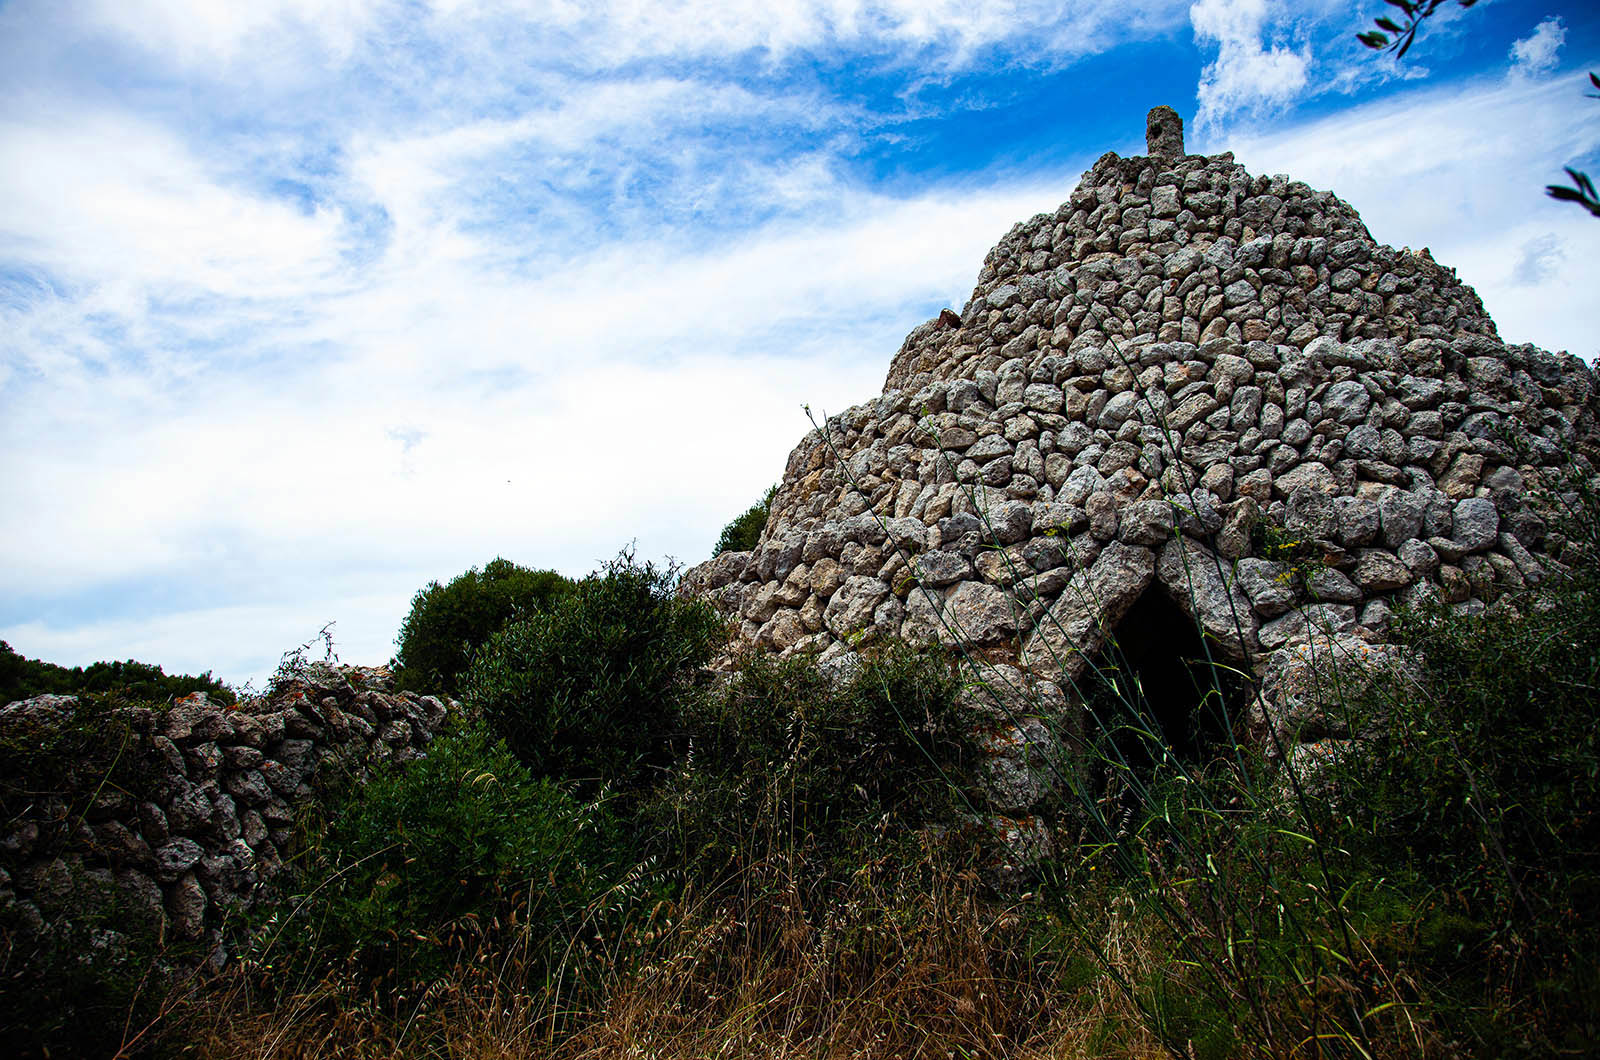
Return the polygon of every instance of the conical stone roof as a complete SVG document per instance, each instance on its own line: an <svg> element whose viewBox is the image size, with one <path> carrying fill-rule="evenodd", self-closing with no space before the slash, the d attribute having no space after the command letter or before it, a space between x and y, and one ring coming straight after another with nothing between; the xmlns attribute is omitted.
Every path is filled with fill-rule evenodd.
<svg viewBox="0 0 1600 1060"><path fill-rule="evenodd" d="M1501 342L1476 293L1428 254L1378 244L1349 204L1285 176L1252 176L1230 156L1184 155L1178 115L1160 107L1150 113L1148 156L1099 158L1061 207L1015 226L987 256L968 304L913 329L891 362L882 396L831 417L793 449L756 551L725 554L687 573L685 583L736 615L743 646L837 657L879 638L955 641L1049 683L1074 678L1136 600L1154 585L1187 613L1226 657L1265 672L1279 653L1318 631L1380 641L1395 605L1434 597L1471 611L1545 577L1553 558L1532 492L1556 469L1600 457L1595 372L1576 357Z"/></svg>

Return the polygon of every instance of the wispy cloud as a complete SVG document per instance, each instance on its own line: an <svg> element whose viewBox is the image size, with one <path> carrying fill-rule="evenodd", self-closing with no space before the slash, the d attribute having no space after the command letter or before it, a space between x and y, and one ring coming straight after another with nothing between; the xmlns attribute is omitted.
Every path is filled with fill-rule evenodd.
<svg viewBox="0 0 1600 1060"><path fill-rule="evenodd" d="M1169 29L1181 19L1186 0L1159 0L1131 5L1113 0L1082 0L1066 6L1047 0L998 0L980 5L958 0L675 0L644 4L623 0L421 0L268 0L248 5L219 5L203 0L99 0L86 11L85 29L109 34L189 68L272 83L291 69L284 62L286 48L301 65L307 56L328 67L362 62L376 45L392 56L412 40L480 55L509 67L532 55L560 68L591 73L662 58L691 62L749 55L759 64L781 63L796 55L846 52L892 66L913 65L960 69L980 61L997 46L1009 46L1007 61L1036 66L1101 51L1121 41Z"/></svg>
<svg viewBox="0 0 1600 1060"><path fill-rule="evenodd" d="M1564 240L1554 233L1546 233L1528 240L1522 244L1520 254L1511 272L1511 282L1519 285L1532 286L1547 282L1554 278L1562 262L1567 258Z"/></svg>
<svg viewBox="0 0 1600 1060"><path fill-rule="evenodd" d="M1541 21L1529 37L1515 41L1508 52L1512 62L1511 74L1519 76L1537 76L1547 73L1556 67L1560 51L1566 39L1566 29L1561 18L1552 16Z"/></svg>
<svg viewBox="0 0 1600 1060"><path fill-rule="evenodd" d="M144 154L96 177L95 194L140 205L105 210L113 247L91 247L93 232L18 217L11 246L73 280L5 306L16 340L5 444L31 458L1 485L0 532L12 609L5 621L41 653L67 659L86 636L69 604L54 623L21 620L49 599L88 598L111 583L206 585L217 598L146 615L144 632L206 629L196 614L241 615L268 600L314 623L339 617L343 641L360 658L384 657L412 587L500 554L581 575L635 535L647 554L698 558L715 535L718 513L737 513L768 483L805 427L800 402L835 408L872 395L902 331L942 305L963 300L985 248L1046 196L1036 187L888 199L839 175L824 144L795 156L738 161L739 146L692 142L692 130L759 121L768 129L849 129L855 115L730 87L658 80L574 91L562 107L420 135L352 140L311 206L235 183L227 167L151 130L123 130ZM0 126L0 154L27 151L69 174L90 168L74 151L101 123L91 113L25 127ZM617 175L626 152L660 185L622 189L538 178L565 157ZM377 582L410 587L387 594L388 610L351 615L343 603ZM220 629L212 644L157 653L172 666L223 665L193 658L246 631ZM255 674L282 648L281 637L259 643ZM106 618L92 625L106 637L130 623ZM188 233L173 248L163 242L169 221ZM360 219L375 213L387 220L376 235Z"/></svg>

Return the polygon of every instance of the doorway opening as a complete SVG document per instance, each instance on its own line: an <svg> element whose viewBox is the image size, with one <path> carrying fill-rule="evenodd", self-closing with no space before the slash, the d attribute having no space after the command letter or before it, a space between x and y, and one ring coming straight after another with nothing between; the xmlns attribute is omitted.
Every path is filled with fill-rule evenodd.
<svg viewBox="0 0 1600 1060"><path fill-rule="evenodd" d="M1150 783L1161 764L1192 772L1203 768L1231 745L1230 725L1248 702L1249 684L1213 649L1209 658L1196 622L1154 584L1137 600L1094 659L1079 688L1085 695L1087 733L1105 764L1109 779L1118 776L1129 782Z"/></svg>

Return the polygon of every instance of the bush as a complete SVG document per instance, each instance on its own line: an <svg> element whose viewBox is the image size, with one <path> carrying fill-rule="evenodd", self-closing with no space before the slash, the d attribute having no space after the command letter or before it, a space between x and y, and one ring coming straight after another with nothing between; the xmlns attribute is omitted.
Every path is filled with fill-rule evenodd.
<svg viewBox="0 0 1600 1060"><path fill-rule="evenodd" d="M1338 784L1353 819L1345 844L1373 875L1387 875L1410 899L1402 917L1401 952L1448 986L1440 999L1467 1023L1483 1055L1548 1055L1547 1050L1600 1047L1600 876L1600 596L1590 584L1572 583L1534 606L1463 617L1435 607L1400 616L1395 634L1417 652L1424 684L1367 705L1375 720L1369 733L1339 765ZM1520 998L1515 1009L1495 1003L1496 993Z"/></svg>
<svg viewBox="0 0 1600 1060"><path fill-rule="evenodd" d="M552 781L535 779L507 748L478 728L434 740L426 757L388 769L328 802L324 824L311 826L296 913L260 932L260 944L285 946L303 961L348 970L402 990L447 972L454 961L471 954L502 925L517 924L537 954L545 941L564 942L570 923L602 888L612 864L601 837L610 834L598 809L581 804Z"/></svg>
<svg viewBox="0 0 1600 1060"><path fill-rule="evenodd" d="M1435 999L1442 1022L1480 1055L1544 1055L1600 1049L1600 775L1600 495L1578 462L1536 494L1561 540L1563 569L1537 590L1506 597L1480 615L1460 615L1439 604L1399 614L1391 637L1411 649L1420 673L1417 685L1372 689L1359 705L1365 721L1350 754L1340 756L1334 775L1347 832L1339 839L1367 875L1384 878L1397 901L1387 910L1388 938L1396 960L1421 968L1437 987Z"/></svg>
<svg viewBox="0 0 1600 1060"><path fill-rule="evenodd" d="M436 580L415 595L397 638L398 651L393 662L397 689L457 695L460 681L477 650L509 621L548 608L574 584L554 571L528 569L498 557L485 565L481 573L474 567L442 586Z"/></svg>
<svg viewBox="0 0 1600 1060"><path fill-rule="evenodd" d="M724 528L712 553L713 558L728 551L749 551L755 548L768 517L771 503L775 496L778 488L775 483L764 495L762 500L732 521Z"/></svg>
<svg viewBox="0 0 1600 1060"><path fill-rule="evenodd" d="M174 978L170 963L201 956L160 940L153 930L132 930L111 897L100 895L98 912L60 923L39 935L14 905L0 906L0 1037L14 1057L53 1057L130 1055L119 1051L128 1040L156 1017Z"/></svg>
<svg viewBox="0 0 1600 1060"><path fill-rule="evenodd" d="M963 719L955 703L959 684L949 659L899 646L864 661L848 679L835 682L809 658L753 656L724 688L704 694L684 712L688 752L651 806L664 835L671 835L685 866L708 879L780 850L824 866L847 870L883 853L885 835L906 836L924 825L952 823L968 806L963 790L972 755L970 719Z"/></svg>
<svg viewBox="0 0 1600 1060"><path fill-rule="evenodd" d="M549 610L510 624L490 639L468 672L462 691L535 775L596 780L627 788L641 784L645 767L664 763L681 695L696 668L706 663L726 635L722 621L707 602L675 595L673 572L638 563L626 553L574 587Z"/></svg>
<svg viewBox="0 0 1600 1060"><path fill-rule="evenodd" d="M112 694L129 701L161 702L202 690L215 700L228 705L236 700L230 687L212 678L210 671L198 676L165 674L161 667L132 660L116 662L100 661L85 667L69 668L21 656L6 642L0 640L0 705L17 700L45 694L77 695L92 694Z"/></svg>

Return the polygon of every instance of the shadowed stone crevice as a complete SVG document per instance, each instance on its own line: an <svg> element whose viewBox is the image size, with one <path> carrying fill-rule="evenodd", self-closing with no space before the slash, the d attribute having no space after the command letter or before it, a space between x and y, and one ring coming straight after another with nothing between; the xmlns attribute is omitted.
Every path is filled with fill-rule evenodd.
<svg viewBox="0 0 1600 1060"><path fill-rule="evenodd" d="M1115 742L1134 767L1149 770L1155 763L1161 746L1167 748L1186 768L1203 764L1213 749L1223 745L1229 736L1231 719L1248 698L1249 686L1209 653L1192 618L1163 591L1154 587L1140 596L1120 622L1080 686L1108 716L1131 721L1155 739L1124 731Z"/></svg>

